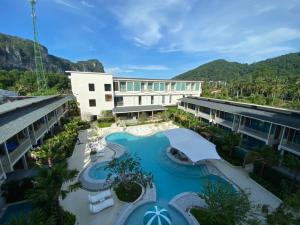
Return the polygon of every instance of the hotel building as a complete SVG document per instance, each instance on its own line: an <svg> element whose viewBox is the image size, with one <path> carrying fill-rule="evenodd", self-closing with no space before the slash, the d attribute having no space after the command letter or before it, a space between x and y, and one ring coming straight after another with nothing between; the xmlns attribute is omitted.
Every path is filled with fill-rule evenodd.
<svg viewBox="0 0 300 225"><path fill-rule="evenodd" d="M79 104L82 119L88 120L100 116L102 111L111 110L115 116L139 117L139 112L145 112L150 115L152 115L156 112L165 110L164 106L176 105L179 99L189 96L199 97L201 93L201 86L202 82L198 81L190 81L158 79L129 78L115 77L113 75L106 73L67 71L70 75L72 91Z"/></svg>
<svg viewBox="0 0 300 225"><path fill-rule="evenodd" d="M17 169L28 169L27 160L27 155L28 151L43 143L43 138L47 133L51 134L55 126L61 123L60 122L61 118L65 117L68 111L68 101L72 100L72 97L68 96L44 96L40 97L28 97L13 101L14 102L8 102L0 105L0 185L6 178L8 173L12 172Z"/></svg>
<svg viewBox="0 0 300 225"><path fill-rule="evenodd" d="M283 154L292 154L300 156L300 111L278 108L264 106L251 104L241 103L223 100L204 98L185 97L179 100L178 108L179 108L194 115L204 122L214 124L217 126L226 130L235 132L240 134L242 139L242 145L246 151L259 148L265 145L273 146L274 149L278 149Z"/></svg>

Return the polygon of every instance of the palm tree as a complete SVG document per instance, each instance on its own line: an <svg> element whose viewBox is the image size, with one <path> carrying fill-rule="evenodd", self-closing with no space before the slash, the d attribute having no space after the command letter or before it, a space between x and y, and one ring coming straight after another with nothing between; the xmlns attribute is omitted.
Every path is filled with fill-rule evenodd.
<svg viewBox="0 0 300 225"><path fill-rule="evenodd" d="M223 140L224 144L222 147L222 148L224 151L229 153L229 156L232 156L232 154L234 147L239 145L240 141L240 136L237 134L231 132L226 134Z"/></svg>
<svg viewBox="0 0 300 225"><path fill-rule="evenodd" d="M23 216L18 218L13 218L9 224L10 225L54 225L56 224L54 216L49 215L40 209L34 209L28 216L28 217Z"/></svg>
<svg viewBox="0 0 300 225"><path fill-rule="evenodd" d="M277 164L278 158L271 146L266 145L261 148L256 150L253 150L249 153L248 157L251 159L249 160L254 159L252 160L261 162L261 165L259 174L262 178L265 167L268 166L272 167L273 166Z"/></svg>
<svg viewBox="0 0 300 225"><path fill-rule="evenodd" d="M28 198L32 200L33 204L37 207L42 209L46 212L51 212L59 218L60 224L64 224L63 221L62 211L59 202L59 198L64 199L67 195L69 193L79 188L81 186L78 182L70 184L64 188L62 188L63 183L69 183L74 181L77 176L78 172L77 170L67 170L67 163L63 162L55 165L50 169L46 169L44 168L40 169L39 174L34 180L34 185L33 189L28 192Z"/></svg>

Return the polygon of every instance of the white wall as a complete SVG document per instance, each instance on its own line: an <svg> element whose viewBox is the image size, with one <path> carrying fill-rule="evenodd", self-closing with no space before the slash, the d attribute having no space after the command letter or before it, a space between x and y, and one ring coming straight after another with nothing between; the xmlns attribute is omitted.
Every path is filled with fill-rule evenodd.
<svg viewBox="0 0 300 225"><path fill-rule="evenodd" d="M82 119L88 119L92 115L100 115L101 111L106 110L112 110L114 106L114 102L113 87L113 80L111 74L97 73L88 73L72 72L70 78L71 79L72 91L74 95L79 103ZM89 99L96 99L96 107L89 107ZM112 94L112 101L109 102L105 101L105 94ZM104 84L111 84L111 91L105 91ZM93 83L95 87L95 91L89 91L89 83Z"/></svg>

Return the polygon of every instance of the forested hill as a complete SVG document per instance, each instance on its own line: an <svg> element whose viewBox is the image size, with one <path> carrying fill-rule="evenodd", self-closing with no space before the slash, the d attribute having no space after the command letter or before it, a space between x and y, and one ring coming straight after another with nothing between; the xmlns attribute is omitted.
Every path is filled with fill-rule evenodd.
<svg viewBox="0 0 300 225"><path fill-rule="evenodd" d="M35 66L34 59L34 54L33 41L24 39L21 38L0 33L0 69L9 70L13 69L28 70L34 70ZM79 61L75 63L69 60L52 55L48 54L48 49L41 45L41 49L43 57L45 69L47 72L62 73L67 70L91 71L92 72L104 72L103 65L98 60L94 59L89 60L85 61Z"/></svg>
<svg viewBox="0 0 300 225"><path fill-rule="evenodd" d="M174 77L173 79L192 80L221 80L230 81L241 77L246 75L258 73L268 70L271 75L278 76L300 77L300 53L293 53L284 55L274 58L269 59L255 63L251 64L243 64L235 62L229 62L225 60L216 60L202 65L196 68Z"/></svg>

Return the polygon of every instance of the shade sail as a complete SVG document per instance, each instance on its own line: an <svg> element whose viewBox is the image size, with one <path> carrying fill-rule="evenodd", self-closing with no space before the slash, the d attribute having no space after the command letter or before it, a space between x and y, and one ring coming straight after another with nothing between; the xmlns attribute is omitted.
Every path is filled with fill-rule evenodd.
<svg viewBox="0 0 300 225"><path fill-rule="evenodd" d="M216 150L216 146L212 143L207 140L197 133L191 130L183 128L174 128L176 129L171 129L164 132L164 133L168 138L172 147L180 151L186 155L192 162L197 162L201 160L212 159L221 159Z"/></svg>

